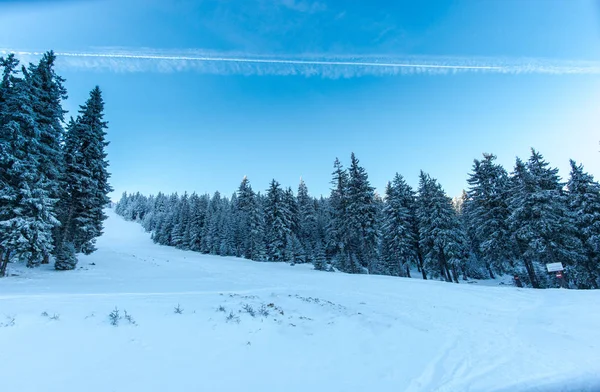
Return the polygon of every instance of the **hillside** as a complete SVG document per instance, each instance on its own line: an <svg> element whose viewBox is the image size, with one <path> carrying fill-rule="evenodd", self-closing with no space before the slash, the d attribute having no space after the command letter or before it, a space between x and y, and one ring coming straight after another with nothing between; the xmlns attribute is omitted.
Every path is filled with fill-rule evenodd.
<svg viewBox="0 0 600 392"><path fill-rule="evenodd" d="M287 391L519 391L600 390L600 311L600 291L518 289L506 286L492 287L377 276L353 275L312 271L310 266L279 263L260 263L239 259L203 255L155 245L138 224L124 221L110 210L104 234L98 241L98 251L90 256L81 256L78 270L65 272L9 266L12 276L0 280L0 390L11 391ZM117 307L119 311L118 327L111 325L109 314ZM133 319L127 321L124 311Z"/></svg>

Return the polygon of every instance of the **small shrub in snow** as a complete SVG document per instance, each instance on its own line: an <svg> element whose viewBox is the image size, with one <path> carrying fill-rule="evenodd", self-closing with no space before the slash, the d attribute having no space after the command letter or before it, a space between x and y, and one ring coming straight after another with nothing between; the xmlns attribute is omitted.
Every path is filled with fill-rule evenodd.
<svg viewBox="0 0 600 392"><path fill-rule="evenodd" d="M50 320L58 321L60 317L60 315L58 314L52 314L54 315L50 317Z"/></svg>
<svg viewBox="0 0 600 392"><path fill-rule="evenodd" d="M269 313L269 309L266 304L262 304L258 311L258 312L261 317L265 317L265 318L269 316L270 312Z"/></svg>
<svg viewBox="0 0 600 392"><path fill-rule="evenodd" d="M226 312L226 308L222 305L221 305L217 308L217 312Z"/></svg>
<svg viewBox="0 0 600 392"><path fill-rule="evenodd" d="M125 310L124 311L124 318L130 323L128 324L136 325L138 325L137 324L130 314Z"/></svg>
<svg viewBox="0 0 600 392"><path fill-rule="evenodd" d="M109 314L109 318L111 325L116 326L118 326L119 322L121 318L120 313L117 307L115 307L115 309Z"/></svg>
<svg viewBox="0 0 600 392"><path fill-rule="evenodd" d="M251 305L247 304L244 304L242 309L243 309L244 312L248 313L251 317L255 317L256 316L256 312Z"/></svg>
<svg viewBox="0 0 600 392"><path fill-rule="evenodd" d="M11 316L6 316L6 322L4 323L0 323L0 327L11 327L15 325L15 317Z"/></svg>
<svg viewBox="0 0 600 392"><path fill-rule="evenodd" d="M44 317L49 317L49 314L45 311L41 313L41 316Z"/></svg>
<svg viewBox="0 0 600 392"><path fill-rule="evenodd" d="M226 317L226 322L233 322L238 323L240 322L240 318L232 312L230 312Z"/></svg>
<svg viewBox="0 0 600 392"><path fill-rule="evenodd" d="M174 309L174 313L177 314L182 314L184 309L181 308L179 303Z"/></svg>

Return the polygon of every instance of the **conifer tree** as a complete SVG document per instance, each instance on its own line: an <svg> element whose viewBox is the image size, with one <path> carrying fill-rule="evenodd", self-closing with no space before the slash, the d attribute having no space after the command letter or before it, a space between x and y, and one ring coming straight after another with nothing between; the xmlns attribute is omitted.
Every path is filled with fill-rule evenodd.
<svg viewBox="0 0 600 392"><path fill-rule="evenodd" d="M18 63L12 55L2 61L4 67L1 87L0 126L0 201L0 251L3 255L2 272L11 258L25 260L28 267L33 267L41 263L53 249L52 230L58 223L55 217L54 210L56 199L51 198L50 191L52 185L46 174L41 170L44 148L41 141L41 134L33 108L36 103L31 84L25 79L19 78L16 74L16 67Z"/></svg>
<svg viewBox="0 0 600 392"><path fill-rule="evenodd" d="M349 180L347 171L343 167L338 158L335 158L333 177L331 182L332 186L331 193L327 205L327 209L329 216L327 220L327 253L331 259L335 260L335 264L339 269L344 270L348 269L359 270L359 265L348 265L348 257L346 249L347 239L347 233L346 229L347 219L347 189Z"/></svg>
<svg viewBox="0 0 600 392"><path fill-rule="evenodd" d="M570 160L571 169L570 178L567 184L569 208L575 220L576 232L583 247L583 258L566 272L572 275L573 282L578 288L587 289L596 289L600 287L600 184L594 180L593 176L585 172L582 165L577 165L576 161Z"/></svg>
<svg viewBox="0 0 600 392"><path fill-rule="evenodd" d="M467 181L470 186L463 208L467 232L473 245L473 250L477 258L483 260L490 278L494 278L496 273L502 274L510 271L513 267L511 237L508 225L508 219L510 212L508 204L509 194L509 178L503 167L495 163L496 156L492 154L483 154L484 160L474 160L473 170Z"/></svg>
<svg viewBox="0 0 600 392"><path fill-rule="evenodd" d="M364 168L360 166L358 160L352 152L351 159L351 165L349 169L349 179L347 189L346 221L347 235L347 241L345 245L346 252L350 256L347 260L350 262L343 266L347 272L354 273L362 272L363 268L369 271L376 270L377 254L377 227L376 218L377 212L375 202L374 188L370 186L367 174Z"/></svg>
<svg viewBox="0 0 600 392"><path fill-rule="evenodd" d="M102 234L103 222L106 218L103 210L110 200L107 195L112 189L108 182L109 177L107 156L105 149L108 143L105 139L107 124L103 119L104 115L104 103L100 87L95 87L90 93L89 99L80 109L78 117L70 120L65 145L65 168L63 174L62 185L63 189L60 200L60 220L62 224L56 241L59 248L64 246L66 249L60 249L58 254L67 255L69 249L74 249L76 253L90 254L95 250L95 239ZM68 257L70 262L64 261L60 258L56 260L55 268L59 270L75 269L74 257Z"/></svg>
<svg viewBox="0 0 600 392"><path fill-rule="evenodd" d="M275 180L272 180L266 196L265 205L266 248L267 256L270 261L285 261L285 252L287 239L292 233L290 228L289 213L286 209L286 204L284 200L285 192L280 188L280 184Z"/></svg>
<svg viewBox="0 0 600 392"><path fill-rule="evenodd" d="M532 154L526 165L518 158L512 177L511 195L509 202L511 213L508 220L515 245L516 255L524 264L530 284L535 288L546 287L545 275L537 272L543 268L543 264L561 262L567 266L576 264L582 260L582 245L576 234L575 221L568 208L568 201L559 178L557 169L550 167L541 154L532 149Z"/></svg>
<svg viewBox="0 0 600 392"><path fill-rule="evenodd" d="M424 257L424 267L429 275L441 278L449 282L453 281L458 283L458 275L468 257L467 239L458 219L456 212L453 208L451 199L447 196L437 181L422 171L420 175L417 215L419 226L420 243Z"/></svg>
<svg viewBox="0 0 600 392"><path fill-rule="evenodd" d="M304 181L301 178L297 194L298 214L298 234L297 236L301 245L305 252L305 260L302 262L310 262L313 255L313 249L317 242L317 224L315 214L315 203L308 193L308 189Z"/></svg>
<svg viewBox="0 0 600 392"><path fill-rule="evenodd" d="M67 92L63 84L65 80L54 72L55 55L51 50L43 55L38 64L30 64L28 69L23 69L25 79L29 86L31 103L37 130L37 140L39 148L37 158L39 175L43 177L44 191L52 201L49 205L48 214L52 215L52 220L58 223L55 205L60 196L61 176L64 169L63 153L61 147L64 137L63 121L66 111L62 109L61 101L67 98ZM48 264L50 252L45 250L42 263Z"/></svg>
<svg viewBox="0 0 600 392"><path fill-rule="evenodd" d="M407 185L402 176L396 174L392 183L388 183L386 190L386 198L383 213L382 242L382 259L384 263L382 273L397 276L410 276L410 266L417 263L418 256L416 245L417 238L413 224L414 196L411 188Z"/></svg>

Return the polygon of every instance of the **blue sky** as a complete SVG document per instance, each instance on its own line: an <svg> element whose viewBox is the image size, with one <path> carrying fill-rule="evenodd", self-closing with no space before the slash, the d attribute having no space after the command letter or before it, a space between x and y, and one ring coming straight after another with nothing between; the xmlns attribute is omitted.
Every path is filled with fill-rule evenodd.
<svg viewBox="0 0 600 392"><path fill-rule="evenodd" d="M451 197L463 190L473 159L492 151L510 172L516 156L528 158L530 146L540 150L566 177L569 157L581 162L595 177L600 177L600 12L598 2L577 0L385 1L237 0L205 1L101 1L0 2L0 47L21 52L25 60L36 57L27 53L51 49L74 56L61 56L59 71L66 78L70 97L65 106L73 113L96 83L104 90L109 133L112 180L116 198L123 190L150 193L161 191L233 192L246 174L256 190L265 190L271 177L295 189L302 175L313 195L328 194L333 160L337 155L346 164L353 150L367 169L373 185L381 191L397 170L414 186L421 168L439 180ZM379 67L373 63L406 64L404 68ZM204 61L197 58L242 59L244 61Z"/></svg>

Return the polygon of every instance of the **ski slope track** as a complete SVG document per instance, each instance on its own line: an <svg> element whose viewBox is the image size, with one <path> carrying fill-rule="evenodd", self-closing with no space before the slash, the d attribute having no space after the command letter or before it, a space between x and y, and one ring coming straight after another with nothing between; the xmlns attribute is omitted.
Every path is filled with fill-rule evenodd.
<svg viewBox="0 0 600 392"><path fill-rule="evenodd" d="M486 282L453 284L412 279L320 272L307 265L292 266L282 263L260 263L239 259L204 255L156 245L137 223L126 222L109 210L104 234L98 241L98 251L89 256L81 256L77 271L54 272L49 265L30 271L19 265L9 265L10 278L0 279L0 391L99 391L303 391L600 391L600 291L543 290L522 289ZM112 326L108 315L117 307L121 317L117 326ZM132 323L124 317L124 310L132 317Z"/></svg>

